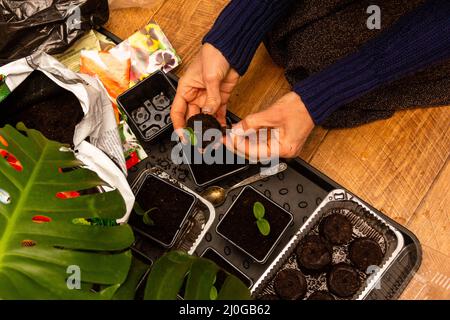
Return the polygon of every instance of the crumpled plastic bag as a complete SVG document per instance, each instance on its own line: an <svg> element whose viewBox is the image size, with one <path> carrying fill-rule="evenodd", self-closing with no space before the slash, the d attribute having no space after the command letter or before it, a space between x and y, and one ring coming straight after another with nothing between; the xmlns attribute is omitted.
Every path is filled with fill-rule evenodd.
<svg viewBox="0 0 450 320"><path fill-rule="evenodd" d="M97 80L89 76L72 72L54 58L42 52L38 52L30 56L14 61L1 67L3 100L0 104L0 127L6 124L15 125L18 120L23 121L28 127L40 130L49 138L62 142L71 143L78 159L82 161L86 167L96 172L107 184L104 190L118 189L125 201L127 213L119 222L126 222L131 212L134 202L134 196L126 178L126 165L121 140L110 101L105 90ZM63 117L58 109L65 109ZM34 118L30 119L30 113L34 114Z"/></svg>
<svg viewBox="0 0 450 320"><path fill-rule="evenodd" d="M151 8L156 7L164 1L165 0L109 0L109 5L111 10L124 8L139 7Z"/></svg>
<svg viewBox="0 0 450 320"><path fill-rule="evenodd" d="M71 46L74 42L88 31L106 23L109 18L108 0L0 0L0 59L17 59L25 57L39 50L51 54L59 53Z"/></svg>

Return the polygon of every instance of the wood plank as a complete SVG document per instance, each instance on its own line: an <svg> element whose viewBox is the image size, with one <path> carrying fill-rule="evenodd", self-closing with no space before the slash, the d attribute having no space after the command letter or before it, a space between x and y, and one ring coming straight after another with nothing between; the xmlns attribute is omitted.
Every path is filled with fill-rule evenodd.
<svg viewBox="0 0 450 320"><path fill-rule="evenodd" d="M154 8L131 8L112 10L110 14L110 19L104 27L108 30L116 35L121 39L125 39L132 35L136 31L143 27L151 20L158 8L158 7Z"/></svg>
<svg viewBox="0 0 450 320"><path fill-rule="evenodd" d="M429 108L399 112L390 119L351 129L330 131L318 149L311 162L314 166L347 188L399 222L405 224L415 211L450 155L450 134L448 127L450 120L450 108Z"/></svg>
<svg viewBox="0 0 450 320"><path fill-rule="evenodd" d="M422 266L414 277L411 282L401 296L400 299L405 300L450 300L450 257L439 252L430 247L424 246L423 249L424 253Z"/></svg>
<svg viewBox="0 0 450 320"><path fill-rule="evenodd" d="M422 244L426 245L445 254L450 254L450 166L450 161L448 161L445 167L441 172L435 181L432 187L410 220L407 225L410 230L416 234Z"/></svg>

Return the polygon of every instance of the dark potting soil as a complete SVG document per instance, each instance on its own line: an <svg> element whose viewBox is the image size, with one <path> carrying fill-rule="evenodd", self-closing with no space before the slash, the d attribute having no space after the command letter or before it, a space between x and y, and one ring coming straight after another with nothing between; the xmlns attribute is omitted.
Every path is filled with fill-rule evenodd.
<svg viewBox="0 0 450 320"><path fill-rule="evenodd" d="M160 179L149 175L136 195L136 201L145 212L156 207L149 215L155 225L148 225L143 222L143 217L139 215L134 211L132 212L129 223L134 227L143 233L161 242L166 246L170 246L188 214L192 206L196 201L195 197Z"/></svg>
<svg viewBox="0 0 450 320"><path fill-rule="evenodd" d="M204 139L204 134L207 130L214 129L223 132L223 130L220 124L216 118L211 115L200 113L189 118L187 121L186 127L192 129L195 135L198 144L202 142L201 147L205 148L215 140L213 139ZM197 145L198 148L200 145Z"/></svg>
<svg viewBox="0 0 450 320"><path fill-rule="evenodd" d="M23 122L29 128L38 130L43 133L46 138L67 144L73 144L73 137L76 125L82 120L84 114L79 101L74 94L58 86L40 71L35 71L4 100L0 104L0 128L7 124L14 126L19 122Z"/></svg>
<svg viewBox="0 0 450 320"><path fill-rule="evenodd" d="M243 191L219 224L217 230L221 235L229 240L253 257L257 262L263 262L266 256L276 244L282 234L293 219L291 214L276 205L258 192L251 188L247 187ZM271 230L269 236L263 236L258 229L253 211L254 202L262 202L265 208L265 219L269 222Z"/></svg>
<svg viewBox="0 0 450 320"><path fill-rule="evenodd" d="M203 257L210 260L214 262L221 268L231 274L235 276L239 279L249 288L252 284L251 281L240 272L238 271L236 267L226 260L221 256L211 249L207 249L205 253L201 256Z"/></svg>

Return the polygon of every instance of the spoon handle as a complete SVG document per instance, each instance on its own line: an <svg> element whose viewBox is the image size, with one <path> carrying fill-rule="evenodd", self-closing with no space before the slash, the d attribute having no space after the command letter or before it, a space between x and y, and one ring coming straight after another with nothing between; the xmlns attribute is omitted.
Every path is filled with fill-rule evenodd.
<svg viewBox="0 0 450 320"><path fill-rule="evenodd" d="M286 170L288 167L286 163L280 163L268 169L263 169L261 172L242 181L228 189L228 192L233 190L253 183L259 181L263 179L277 174Z"/></svg>

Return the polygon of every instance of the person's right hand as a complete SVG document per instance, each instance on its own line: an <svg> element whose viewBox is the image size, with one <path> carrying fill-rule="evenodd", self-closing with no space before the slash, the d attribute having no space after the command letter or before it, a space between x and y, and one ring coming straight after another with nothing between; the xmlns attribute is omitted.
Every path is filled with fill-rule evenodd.
<svg viewBox="0 0 450 320"><path fill-rule="evenodd" d="M202 47L200 51L188 68L183 76L180 78L176 96L171 109L171 116L175 131L182 137L182 131L188 118L201 112L213 115L218 119L222 126L226 126L226 109L230 96L240 77L236 70L233 69L220 51L210 44L206 43Z"/></svg>

